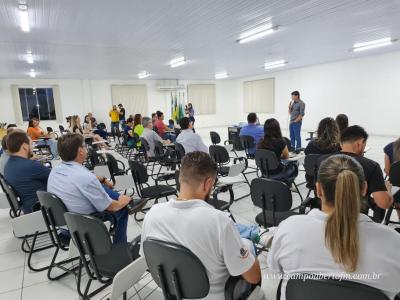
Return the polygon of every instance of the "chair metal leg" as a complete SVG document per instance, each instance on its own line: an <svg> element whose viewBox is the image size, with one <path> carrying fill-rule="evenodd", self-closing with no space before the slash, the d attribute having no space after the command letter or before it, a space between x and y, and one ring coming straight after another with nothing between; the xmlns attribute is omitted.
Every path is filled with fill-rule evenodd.
<svg viewBox="0 0 400 300"><path fill-rule="evenodd" d="M76 269L77 271L78 266L76 266L71 269L64 267L65 264L70 263L71 263L76 260L81 258L77 257L71 258L58 262L58 263L55 262L59 251L61 249L58 247L56 247L56 251L54 253L52 260L48 269L47 276L49 280L57 280L67 275L72 273L75 274ZM56 267L59 268L65 271L65 272L55 277L52 277L51 274L52 270Z"/></svg>
<svg viewBox="0 0 400 300"><path fill-rule="evenodd" d="M33 272L38 272L46 270L50 267L48 266L43 267L39 268L36 268L32 266L32 257L33 253L35 253L44 250L54 247L53 244L41 247L35 249L35 247L38 235L40 235L40 233L38 232L36 232L33 237L32 243L30 246L27 240L28 236L26 237L25 238L25 244L30 248L28 256L27 264L30 270L35 271Z"/></svg>

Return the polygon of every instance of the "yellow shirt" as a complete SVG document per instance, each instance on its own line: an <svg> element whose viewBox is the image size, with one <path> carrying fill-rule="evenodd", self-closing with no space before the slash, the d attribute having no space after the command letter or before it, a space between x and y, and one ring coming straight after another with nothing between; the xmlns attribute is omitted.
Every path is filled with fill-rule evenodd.
<svg viewBox="0 0 400 300"><path fill-rule="evenodd" d="M111 119L111 122L119 122L119 114L118 110L110 110L109 115Z"/></svg>

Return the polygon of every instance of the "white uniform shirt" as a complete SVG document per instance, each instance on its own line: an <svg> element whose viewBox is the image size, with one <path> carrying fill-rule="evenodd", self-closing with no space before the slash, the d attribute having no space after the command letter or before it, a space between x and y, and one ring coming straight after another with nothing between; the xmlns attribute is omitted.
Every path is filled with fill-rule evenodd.
<svg viewBox="0 0 400 300"><path fill-rule="evenodd" d="M325 244L325 227L327 215L318 209L314 209L307 215L293 216L281 222L274 236L271 250L268 255L268 266L274 272L285 274L305 273L310 274L347 274L342 266L335 263L330 251ZM357 270L353 274L371 274L371 278L346 278L342 280L354 281L371 286L380 290L392 299L400 290L400 261L398 257L400 246L400 235L391 228L373 222L367 215L359 214L359 243L360 252ZM285 293L286 281L282 285L281 299L285 300ZM373 273L380 274L379 279L372 279Z"/></svg>
<svg viewBox="0 0 400 300"><path fill-rule="evenodd" d="M227 213L217 210L202 200L171 200L168 202L154 205L146 215L142 229L142 243L149 238L175 243L184 246L193 252L200 260L203 264L208 274L210 285L210 290L209 294L205 299L216 299L223 300L225 284L230 275L235 276L241 275L250 269L256 260L250 252L250 248L242 240L233 222L229 217ZM140 251L143 256L143 248Z"/></svg>
<svg viewBox="0 0 400 300"><path fill-rule="evenodd" d="M176 140L176 142L182 144L184 148L186 153L197 151L208 153L208 148L204 143L201 138L197 133L194 133L192 129L185 129L179 134Z"/></svg>

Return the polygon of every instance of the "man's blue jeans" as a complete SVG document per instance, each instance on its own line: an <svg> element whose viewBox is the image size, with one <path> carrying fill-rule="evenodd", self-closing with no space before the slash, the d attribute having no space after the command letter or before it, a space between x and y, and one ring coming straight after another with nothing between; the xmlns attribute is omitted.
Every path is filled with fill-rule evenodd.
<svg viewBox="0 0 400 300"><path fill-rule="evenodd" d="M296 123L291 123L289 127L290 131L290 137L292 150L297 150L301 148L301 129L302 123L300 122L294 122Z"/></svg>

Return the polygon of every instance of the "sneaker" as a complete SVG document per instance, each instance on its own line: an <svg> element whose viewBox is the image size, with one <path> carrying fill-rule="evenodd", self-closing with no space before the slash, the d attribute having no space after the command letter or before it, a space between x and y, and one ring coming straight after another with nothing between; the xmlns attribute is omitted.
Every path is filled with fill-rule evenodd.
<svg viewBox="0 0 400 300"><path fill-rule="evenodd" d="M271 247L273 236L277 228L278 227L271 227L265 230L261 231L260 232L260 239L258 243L265 248L268 249Z"/></svg>

